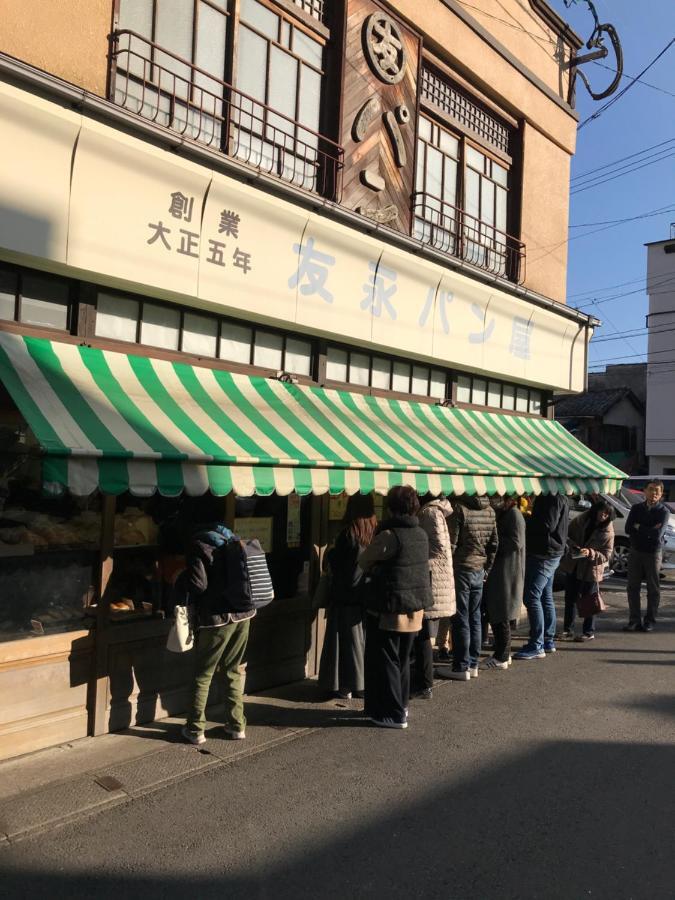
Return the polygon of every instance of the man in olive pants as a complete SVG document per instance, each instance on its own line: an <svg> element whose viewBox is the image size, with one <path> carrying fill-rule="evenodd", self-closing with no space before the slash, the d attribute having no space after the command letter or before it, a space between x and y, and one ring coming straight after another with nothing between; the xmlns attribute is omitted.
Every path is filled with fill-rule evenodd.
<svg viewBox="0 0 675 900"><path fill-rule="evenodd" d="M210 686L215 672L219 665L224 675L226 719L223 729L227 738L244 740L246 721L244 714L242 681L240 667L247 647L250 621L256 613L254 606L244 609L234 602L236 588L228 579L227 546L234 536L223 524L217 524L195 534L189 554L187 567L179 582L181 588L195 606L198 628L195 646L195 672L186 723L182 730L183 737L192 744L205 743L205 712Z"/></svg>

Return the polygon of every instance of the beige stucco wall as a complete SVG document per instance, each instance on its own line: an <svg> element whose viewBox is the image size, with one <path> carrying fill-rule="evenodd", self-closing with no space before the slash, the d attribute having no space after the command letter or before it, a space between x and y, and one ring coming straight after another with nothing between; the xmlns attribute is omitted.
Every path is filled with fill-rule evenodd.
<svg viewBox="0 0 675 900"><path fill-rule="evenodd" d="M536 128L526 123L523 130L523 171L521 213L521 239L525 242L527 250L526 275L525 284L531 289L561 302L565 302L568 243L570 157L568 153L549 140Z"/></svg>
<svg viewBox="0 0 675 900"><path fill-rule="evenodd" d="M112 17L112 0L0 0L0 50L101 96L105 95L107 60L107 36L110 30Z"/></svg>

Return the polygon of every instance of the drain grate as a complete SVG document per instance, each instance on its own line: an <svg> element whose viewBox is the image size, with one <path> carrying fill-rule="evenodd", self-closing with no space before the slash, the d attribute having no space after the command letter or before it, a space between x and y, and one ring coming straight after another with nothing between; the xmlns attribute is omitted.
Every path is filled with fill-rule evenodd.
<svg viewBox="0 0 675 900"><path fill-rule="evenodd" d="M96 777L95 782L109 792L122 791L123 787L122 783L115 777L107 775Z"/></svg>

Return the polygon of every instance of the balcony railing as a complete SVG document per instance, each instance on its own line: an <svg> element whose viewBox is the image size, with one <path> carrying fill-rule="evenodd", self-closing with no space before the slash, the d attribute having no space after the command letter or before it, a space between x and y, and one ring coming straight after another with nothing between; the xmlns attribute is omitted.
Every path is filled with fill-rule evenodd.
<svg viewBox="0 0 675 900"><path fill-rule="evenodd" d="M110 35L110 99L118 105L150 121L168 128L184 137L228 155L260 171L337 202L341 199L343 151L339 145L302 124L274 110L179 56L130 30L120 30Z"/></svg>
<svg viewBox="0 0 675 900"><path fill-rule="evenodd" d="M478 267L517 283L522 283L525 278L525 244L492 225L472 216L466 212L428 193L414 193L412 207L414 237L446 254L466 261Z"/></svg>

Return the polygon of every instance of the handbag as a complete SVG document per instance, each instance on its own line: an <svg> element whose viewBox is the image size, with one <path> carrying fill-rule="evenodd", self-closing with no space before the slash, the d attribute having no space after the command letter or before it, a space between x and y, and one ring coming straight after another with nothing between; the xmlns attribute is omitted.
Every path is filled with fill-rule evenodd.
<svg viewBox="0 0 675 900"><path fill-rule="evenodd" d="M321 574L312 598L312 604L314 609L328 608L330 602L331 588L331 577L329 573L325 572Z"/></svg>
<svg viewBox="0 0 675 900"><path fill-rule="evenodd" d="M167 650L176 653L183 653L188 651L193 648L195 639L194 618L193 607L185 605L176 605L174 611L175 617L167 638Z"/></svg>
<svg viewBox="0 0 675 900"><path fill-rule="evenodd" d="M577 609L580 617L585 618L589 618L606 611L607 607L603 600L598 587L596 586L591 590L580 595L577 601Z"/></svg>

